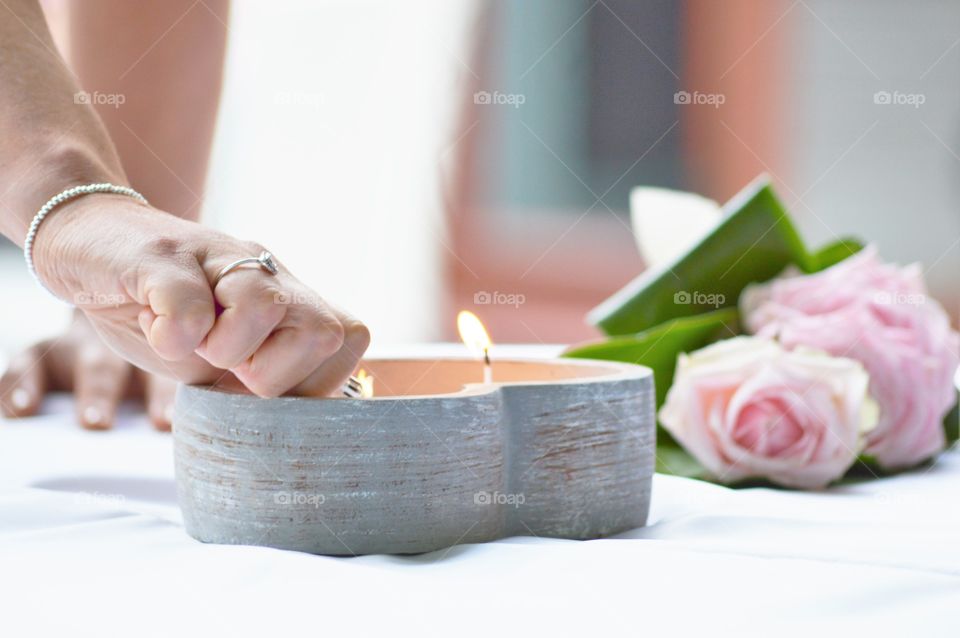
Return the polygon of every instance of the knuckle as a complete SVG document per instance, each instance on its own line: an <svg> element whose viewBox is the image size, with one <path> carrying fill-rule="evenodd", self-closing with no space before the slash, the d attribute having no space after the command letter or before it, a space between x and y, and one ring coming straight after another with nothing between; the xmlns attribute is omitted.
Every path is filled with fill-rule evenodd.
<svg viewBox="0 0 960 638"><path fill-rule="evenodd" d="M318 321L314 325L310 327L307 333L310 339L313 352L322 357L330 356L340 350L344 343L345 339L345 329L343 325L333 317L328 317Z"/></svg>
<svg viewBox="0 0 960 638"><path fill-rule="evenodd" d="M283 298L279 288L271 278L263 278L260 273L252 271L239 273L245 277L237 276L223 281L233 288L224 304L242 309L243 316L256 325L263 323L276 323L282 318L285 312L285 305L278 302L278 298Z"/></svg>
<svg viewBox="0 0 960 638"><path fill-rule="evenodd" d="M258 242L246 240L241 242L242 243L242 247L249 255L253 256L257 256L264 252L268 250L263 245Z"/></svg>
<svg viewBox="0 0 960 638"><path fill-rule="evenodd" d="M149 238L146 243L144 253L155 257L166 258L176 257L180 255L184 252L185 244L181 239L167 236Z"/></svg>
<svg viewBox="0 0 960 638"><path fill-rule="evenodd" d="M284 296L281 288L273 284L272 280L267 280L260 284L254 294L257 305L266 309L273 315L282 315L284 312L284 304L280 303Z"/></svg>
<svg viewBox="0 0 960 638"><path fill-rule="evenodd" d="M345 322L345 342L360 355L366 350L370 343L371 339L371 334L368 327L362 322L354 319Z"/></svg>
<svg viewBox="0 0 960 638"><path fill-rule="evenodd" d="M285 312L284 306L273 302L274 293L265 288L257 291L241 311L244 316L244 321L248 323L256 333L272 330L283 319Z"/></svg>

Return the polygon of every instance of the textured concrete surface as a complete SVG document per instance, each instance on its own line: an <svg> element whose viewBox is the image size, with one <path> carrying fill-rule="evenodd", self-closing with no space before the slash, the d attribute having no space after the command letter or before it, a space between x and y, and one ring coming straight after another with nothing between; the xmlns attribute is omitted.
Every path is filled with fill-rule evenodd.
<svg viewBox="0 0 960 638"><path fill-rule="evenodd" d="M510 381L491 385L469 385L452 394L383 397L370 400L286 398L268 400L193 387L179 389L174 425L178 495L188 533L205 542L261 545L323 554L416 553L514 535L585 539L600 537L645 525L654 465L655 427L652 376L646 368L603 362L560 360L509 370L510 362L497 362L507 375L519 380L548 366L568 375L584 370L583 378L549 378L541 382ZM439 383L459 387L459 369L474 362L451 360L430 368ZM422 363L394 361L384 374L401 377L422 368Z"/></svg>

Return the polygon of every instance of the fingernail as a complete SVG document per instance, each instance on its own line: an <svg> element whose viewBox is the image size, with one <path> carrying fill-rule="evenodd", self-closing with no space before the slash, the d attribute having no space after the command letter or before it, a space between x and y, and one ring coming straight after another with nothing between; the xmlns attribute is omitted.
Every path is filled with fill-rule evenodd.
<svg viewBox="0 0 960 638"><path fill-rule="evenodd" d="M30 394L24 388L16 388L12 393L11 400L14 407L19 410L26 409L30 403Z"/></svg>
<svg viewBox="0 0 960 638"><path fill-rule="evenodd" d="M163 416L167 423L172 423L174 412L173 405L167 405L163 412Z"/></svg>
<svg viewBox="0 0 960 638"><path fill-rule="evenodd" d="M88 406L84 409L82 414L84 422L88 425L94 426L102 424L103 416L101 410L94 406Z"/></svg>

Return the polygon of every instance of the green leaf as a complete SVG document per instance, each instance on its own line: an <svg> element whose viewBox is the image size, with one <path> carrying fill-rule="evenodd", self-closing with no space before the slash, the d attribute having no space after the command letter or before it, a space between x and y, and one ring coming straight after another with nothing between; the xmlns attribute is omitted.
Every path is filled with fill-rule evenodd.
<svg viewBox="0 0 960 638"><path fill-rule="evenodd" d="M859 240L852 238L843 238L823 247L816 252L810 255L809 266L813 269L812 272L818 272L834 265L840 262L862 250L863 245Z"/></svg>
<svg viewBox="0 0 960 638"><path fill-rule="evenodd" d="M709 474L704 467L685 450L681 447L674 443L662 444L658 442L656 454L656 473L708 480Z"/></svg>
<svg viewBox="0 0 960 638"><path fill-rule="evenodd" d="M951 411L944 417L944 425L947 443L950 444L960 439L960 403L955 403Z"/></svg>
<svg viewBox="0 0 960 638"><path fill-rule="evenodd" d="M734 308L727 308L691 317L686 317L672 320L633 336L623 336L579 346L563 354L568 357L620 361L643 365L652 369L654 374L658 409L662 405L667 391L672 383L677 358L680 353L697 350L719 339L735 336L739 331L738 311Z"/></svg>
<svg viewBox="0 0 960 638"><path fill-rule="evenodd" d="M739 330L737 309L722 309L694 317L676 319L634 336L626 336L582 345L564 353L565 357L610 360L644 365L652 369L654 375L657 410L662 406L669 388L672 384L678 355L683 352L689 352L699 349L719 339L736 335ZM662 427L658 427L657 440L657 472L697 478L706 478L706 472Z"/></svg>
<svg viewBox="0 0 960 638"><path fill-rule="evenodd" d="M725 217L718 226L689 251L663 268L647 271L590 313L589 321L610 335L634 334L651 328L671 319L693 316L720 307L735 307L741 292L749 283L771 279L792 263L807 271L812 268L810 257L782 204L773 192L767 178L761 178L751 184L724 206Z"/></svg>
<svg viewBox="0 0 960 638"><path fill-rule="evenodd" d="M840 239L811 253L807 250L782 204L773 192L767 178L760 178L748 186L724 206L724 219L696 245L664 268L647 271L591 312L588 320L613 338L580 346L564 354L571 357L622 361L650 366L655 376L657 409L661 407L672 383L678 354L700 349L720 339L732 336L738 329L737 303L741 292L750 283L768 281L792 263L807 273L820 272L855 254L863 248L862 242L853 238ZM657 472L707 479L705 470L660 427L657 445ZM960 405L956 405L943 421L948 443L960 440ZM880 470L871 459L863 458L848 473L844 481L857 481Z"/></svg>

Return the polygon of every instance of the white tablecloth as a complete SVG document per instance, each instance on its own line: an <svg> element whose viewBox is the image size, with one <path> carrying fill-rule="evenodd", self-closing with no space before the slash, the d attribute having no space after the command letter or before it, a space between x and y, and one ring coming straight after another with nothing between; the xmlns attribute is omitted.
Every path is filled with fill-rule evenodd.
<svg viewBox="0 0 960 638"><path fill-rule="evenodd" d="M265 635L402 634L433 635L600 635L607 630L647 636L714 635L807 635L828 630L827 635L960 635L960 452L945 453L935 465L896 477L812 494L763 489L731 490L702 482L657 475L649 526L611 539L583 542L528 538L465 546L415 557L330 558L256 547L204 545L189 538L181 527L175 500L171 436L153 431L142 416L127 413L113 433L88 433L73 424L68 397L51 401L42 417L0 424L0 636L41 635L76 636Z"/></svg>

